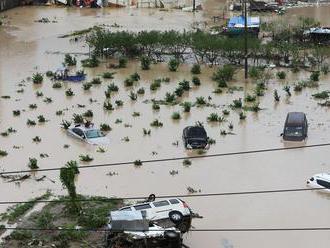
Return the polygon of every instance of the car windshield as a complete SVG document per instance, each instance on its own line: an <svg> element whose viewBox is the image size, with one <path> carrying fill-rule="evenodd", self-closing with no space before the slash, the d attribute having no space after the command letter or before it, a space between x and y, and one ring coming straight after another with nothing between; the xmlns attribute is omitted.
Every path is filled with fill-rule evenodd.
<svg viewBox="0 0 330 248"><path fill-rule="evenodd" d="M192 127L190 128L189 128L187 132L187 136L190 138L197 139L204 139L208 136L207 135L204 129L200 127Z"/></svg>
<svg viewBox="0 0 330 248"><path fill-rule="evenodd" d="M100 131L95 129L96 130L90 130L86 131L86 135L87 139L90 139L102 137L104 136Z"/></svg>
<svg viewBox="0 0 330 248"><path fill-rule="evenodd" d="M293 136L298 137L303 136L303 128L301 127L286 127L285 130L285 136Z"/></svg>

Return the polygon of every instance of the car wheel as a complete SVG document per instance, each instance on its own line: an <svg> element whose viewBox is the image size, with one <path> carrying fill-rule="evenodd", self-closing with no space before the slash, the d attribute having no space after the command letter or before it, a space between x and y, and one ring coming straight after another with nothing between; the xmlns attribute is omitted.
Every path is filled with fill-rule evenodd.
<svg viewBox="0 0 330 248"><path fill-rule="evenodd" d="M156 197L155 194L150 194L148 197L147 201L150 202L151 202L155 201Z"/></svg>
<svg viewBox="0 0 330 248"><path fill-rule="evenodd" d="M173 223L177 225L178 224L180 224L183 220L183 216L181 212L177 211L171 211L169 214L169 218Z"/></svg>

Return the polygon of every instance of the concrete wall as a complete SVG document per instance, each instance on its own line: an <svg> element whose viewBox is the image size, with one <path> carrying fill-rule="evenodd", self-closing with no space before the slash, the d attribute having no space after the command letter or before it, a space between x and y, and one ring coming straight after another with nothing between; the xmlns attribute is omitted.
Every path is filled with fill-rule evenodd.
<svg viewBox="0 0 330 248"><path fill-rule="evenodd" d="M8 9L13 8L17 6L19 6L21 0L0 0L0 12Z"/></svg>

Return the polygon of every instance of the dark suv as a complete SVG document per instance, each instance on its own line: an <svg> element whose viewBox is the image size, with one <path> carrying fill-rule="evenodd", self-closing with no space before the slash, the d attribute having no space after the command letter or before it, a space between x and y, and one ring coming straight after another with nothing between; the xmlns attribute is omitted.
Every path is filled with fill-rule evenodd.
<svg viewBox="0 0 330 248"><path fill-rule="evenodd" d="M185 147L185 148L190 149L204 149L208 147L208 139L207 134L203 126L195 125L197 126L189 126L183 129L183 139Z"/></svg>
<svg viewBox="0 0 330 248"><path fill-rule="evenodd" d="M284 128L282 135L284 140L287 141L303 141L307 136L308 128L308 124L306 116L303 112L291 112L287 114L287 116Z"/></svg>

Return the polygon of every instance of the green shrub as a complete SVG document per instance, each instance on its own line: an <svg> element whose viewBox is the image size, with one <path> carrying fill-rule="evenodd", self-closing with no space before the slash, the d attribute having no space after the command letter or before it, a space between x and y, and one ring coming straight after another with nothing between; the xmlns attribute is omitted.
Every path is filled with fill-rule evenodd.
<svg viewBox="0 0 330 248"><path fill-rule="evenodd" d="M77 59L73 57L69 54L65 54L65 56L64 63L69 66L75 66L77 62L76 60Z"/></svg>
<svg viewBox="0 0 330 248"><path fill-rule="evenodd" d="M282 80L286 78L286 74L285 71L280 71L278 72L277 73L277 77Z"/></svg>
<svg viewBox="0 0 330 248"><path fill-rule="evenodd" d="M28 166L31 170L38 169L39 168L37 164L38 164L38 162L36 158L29 158L29 161Z"/></svg>
<svg viewBox="0 0 330 248"><path fill-rule="evenodd" d="M112 72L104 72L102 76L104 79L112 79L115 77L113 75L116 73Z"/></svg>
<svg viewBox="0 0 330 248"><path fill-rule="evenodd" d="M319 81L320 72L319 71L315 71L311 73L313 74L310 75L310 79L315 82Z"/></svg>
<svg viewBox="0 0 330 248"><path fill-rule="evenodd" d="M43 82L43 78L42 74L38 73L34 73L36 74L33 74L32 79L33 83L36 84L41 84Z"/></svg>
<svg viewBox="0 0 330 248"><path fill-rule="evenodd" d="M201 68L199 64L194 64L191 69L191 73L194 74L200 74L201 72Z"/></svg>
<svg viewBox="0 0 330 248"><path fill-rule="evenodd" d="M201 84L201 82L199 78L200 77L194 76L193 75L192 82L195 86L200 86Z"/></svg>
<svg viewBox="0 0 330 248"><path fill-rule="evenodd" d="M172 58L168 63L168 67L170 71L174 72L177 71L180 64L179 60L174 58Z"/></svg>
<svg viewBox="0 0 330 248"><path fill-rule="evenodd" d="M147 56L143 56L140 58L141 64L141 69L144 70L149 70L150 68L151 63L151 59Z"/></svg>
<svg viewBox="0 0 330 248"><path fill-rule="evenodd" d="M224 65L223 67L218 69L218 71L214 73L212 79L217 82L223 84L223 82L226 82L232 80L235 72L235 69L230 65Z"/></svg>
<svg viewBox="0 0 330 248"><path fill-rule="evenodd" d="M118 67L121 68L126 68L128 61L129 60L125 57L120 57L118 63Z"/></svg>
<svg viewBox="0 0 330 248"><path fill-rule="evenodd" d="M181 119L181 116L179 112L174 112L171 117L172 117L173 120L177 120Z"/></svg>

